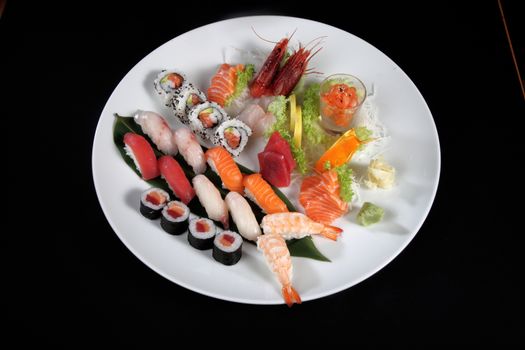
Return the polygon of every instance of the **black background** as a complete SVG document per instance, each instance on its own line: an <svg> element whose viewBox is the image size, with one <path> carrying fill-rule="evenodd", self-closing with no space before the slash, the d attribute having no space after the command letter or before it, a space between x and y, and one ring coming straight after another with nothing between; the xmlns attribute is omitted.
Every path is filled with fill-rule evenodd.
<svg viewBox="0 0 525 350"><path fill-rule="evenodd" d="M496 0L458 4L452 1L371 3L365 2L267 3L219 3L212 6L177 3L105 4L89 3L64 6L9 1L0 22L3 140L7 147L7 164L3 168L11 207L2 234L5 239L6 277L2 288L9 293L0 302L9 327L4 330L19 346L33 341L69 347L166 343L172 347L181 346L180 340L199 328L208 330L194 340L201 341L216 331L226 340L238 333L252 337L252 341L237 346L251 346L283 336L297 344L315 340L340 341L347 345L391 343L523 343L523 230L521 226L523 171L522 119L525 115L524 104ZM363 38L394 60L418 86L433 114L441 142L442 168L438 192L430 215L412 242L393 262L369 279L345 291L295 307L242 305L209 298L180 287L151 271L123 245L108 224L99 206L92 181L91 154L94 131L104 104L120 80L144 56L171 38L202 25L238 15L273 14L303 17L331 24ZM503 1L518 58L523 58L523 37L518 30L518 2Z"/></svg>

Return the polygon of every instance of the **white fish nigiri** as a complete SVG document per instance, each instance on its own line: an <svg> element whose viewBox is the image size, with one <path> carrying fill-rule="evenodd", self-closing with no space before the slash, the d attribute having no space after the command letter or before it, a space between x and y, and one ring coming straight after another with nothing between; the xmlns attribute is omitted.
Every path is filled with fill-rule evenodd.
<svg viewBox="0 0 525 350"><path fill-rule="evenodd" d="M269 112L265 112L261 106L257 104L252 104L244 108L242 112L238 115L237 119L242 121L251 128L253 135L256 136L263 135L265 130L275 122L275 118L273 114Z"/></svg>
<svg viewBox="0 0 525 350"><path fill-rule="evenodd" d="M187 164L191 166L196 174L200 174L204 172L206 168L206 160L201 146L194 135L188 128L182 127L174 131L173 138L177 146L180 153L183 157Z"/></svg>
<svg viewBox="0 0 525 350"><path fill-rule="evenodd" d="M260 236L262 233L256 218L250 206L245 198L241 194L232 191L227 194L225 198L226 203L232 217L232 218L236 225L239 233L245 238L249 240L256 241L258 236Z"/></svg>
<svg viewBox="0 0 525 350"><path fill-rule="evenodd" d="M138 110L134 115L134 119L137 124L141 126L142 130L155 144L160 151L168 155L176 155L178 151L177 146L173 140L173 133L166 121L162 116L154 112Z"/></svg>
<svg viewBox="0 0 525 350"><path fill-rule="evenodd" d="M219 191L211 181L205 176L201 174L196 176L192 179L193 187L201 204L205 209L209 219L221 222L226 230L229 228L229 222L228 209L224 200L223 200Z"/></svg>

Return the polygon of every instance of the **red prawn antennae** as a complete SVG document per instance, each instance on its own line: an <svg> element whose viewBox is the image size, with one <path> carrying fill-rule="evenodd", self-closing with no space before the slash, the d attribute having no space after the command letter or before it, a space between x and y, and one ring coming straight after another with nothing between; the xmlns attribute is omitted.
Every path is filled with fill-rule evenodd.
<svg viewBox="0 0 525 350"><path fill-rule="evenodd" d="M309 45L317 40L318 40L320 41L316 43L312 48L312 49L316 47L316 46L322 42L322 39L329 37L325 35L326 36L321 36L313 39L305 45L305 48L309 46Z"/></svg>
<svg viewBox="0 0 525 350"><path fill-rule="evenodd" d="M307 64L318 52L322 50L322 47L318 49L311 55L310 56L306 61Z"/></svg>
<svg viewBox="0 0 525 350"><path fill-rule="evenodd" d="M273 44L277 44L278 42L271 41L264 38L258 34L255 30L253 26L251 26L251 28L254 33L258 38L262 40Z"/></svg>
<svg viewBox="0 0 525 350"><path fill-rule="evenodd" d="M290 41L296 32L297 30L297 28L295 28L295 29L292 33L288 39L288 41Z"/></svg>

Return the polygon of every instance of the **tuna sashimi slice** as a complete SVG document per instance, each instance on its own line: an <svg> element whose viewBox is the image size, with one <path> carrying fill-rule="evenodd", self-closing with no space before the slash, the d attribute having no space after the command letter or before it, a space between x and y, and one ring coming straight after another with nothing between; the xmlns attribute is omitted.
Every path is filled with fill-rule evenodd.
<svg viewBox="0 0 525 350"><path fill-rule="evenodd" d="M162 176L166 181L168 185L172 191L183 203L188 204L192 200L195 195L195 192L179 163L171 156L163 156L158 159L158 167Z"/></svg>
<svg viewBox="0 0 525 350"><path fill-rule="evenodd" d="M151 145L143 136L129 132L124 135L123 141L127 148L128 153L134 161L144 180L149 180L159 176L159 170L155 154Z"/></svg>
<svg viewBox="0 0 525 350"><path fill-rule="evenodd" d="M293 171L296 167L296 163L292 155L291 151L290 146L286 140L282 137L278 131L275 131L269 139L264 151L270 151L282 154L285 158L285 159L289 172Z"/></svg>
<svg viewBox="0 0 525 350"><path fill-rule="evenodd" d="M285 187L289 186L291 179L291 174L286 163L285 156L279 153L270 151L265 151L258 154L258 156L260 167L260 172L265 180L266 180L271 184L277 187Z"/></svg>

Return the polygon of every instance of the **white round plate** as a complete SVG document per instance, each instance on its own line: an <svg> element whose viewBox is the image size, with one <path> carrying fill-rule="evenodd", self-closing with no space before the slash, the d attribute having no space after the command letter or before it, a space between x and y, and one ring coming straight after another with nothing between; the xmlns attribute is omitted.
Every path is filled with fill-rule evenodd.
<svg viewBox="0 0 525 350"><path fill-rule="evenodd" d="M389 191L362 190L362 198L385 208L385 217L381 223L366 228L356 224L357 207L333 224L344 229L343 237L336 242L315 237L315 244L332 262L324 262L303 258L293 258L294 270L294 286L304 301L320 298L353 286L381 269L402 251L416 234L429 212L437 189L440 170L440 152L438 136L431 113L419 91L406 74L387 56L360 38L332 26L305 19L277 16L257 16L230 19L198 28L172 39L142 59L120 82L109 99L100 117L94 140L92 159L94 183L101 206L111 226L123 243L145 264L164 277L182 286L202 294L230 301L257 304L278 304L283 302L279 287L260 254L252 244L244 244L242 260L230 268L214 261L210 251L198 251L189 246L185 235L171 236L163 232L158 222L145 219L138 211L140 193L148 187L123 161L112 140L113 114L130 115L137 109L152 110L170 116L153 90L153 78L162 68L178 68L201 89L207 89L211 77L223 59L227 49L235 48L264 50L269 53L273 46L256 37L251 29L252 25L261 36L276 41L297 29L292 42L297 47L297 40L304 44L315 38L326 36L322 50L309 64L326 75L343 72L357 76L369 86L374 83L376 92L374 99L381 120L388 129L392 140L384 158L397 169L397 186ZM252 148L243 153L238 162L257 171L256 149Z"/></svg>

